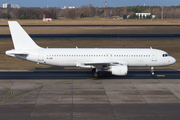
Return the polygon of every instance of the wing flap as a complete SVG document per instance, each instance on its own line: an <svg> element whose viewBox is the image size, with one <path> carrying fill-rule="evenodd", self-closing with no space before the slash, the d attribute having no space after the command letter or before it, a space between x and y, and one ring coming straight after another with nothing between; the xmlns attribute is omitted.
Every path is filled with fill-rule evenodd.
<svg viewBox="0 0 180 120"><path fill-rule="evenodd" d="M87 62L81 63L77 62L76 65L76 67L89 68L103 68L111 66L123 65L127 65L128 67L128 62L124 61L112 62L106 62L100 61L102 62Z"/></svg>
<svg viewBox="0 0 180 120"><path fill-rule="evenodd" d="M89 65L98 66L102 66L100 65L104 66L102 65L107 65L120 64L117 62L87 62L83 64L85 65Z"/></svg>

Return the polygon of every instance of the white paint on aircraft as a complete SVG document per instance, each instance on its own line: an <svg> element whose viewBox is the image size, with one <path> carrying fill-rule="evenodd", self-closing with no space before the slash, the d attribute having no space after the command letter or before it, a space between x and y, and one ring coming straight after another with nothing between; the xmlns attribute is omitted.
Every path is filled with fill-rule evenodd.
<svg viewBox="0 0 180 120"><path fill-rule="evenodd" d="M93 48L95 49L89 48L77 48L79 47L73 48L43 48L38 46L25 31L19 24L18 22L14 21L9 21L9 26L14 46L15 49L7 51L6 50L6 55L38 63L43 64L52 65L54 66L73 67L92 68L92 72L93 72L95 77L98 77L98 71L102 70L111 72L114 75L122 76L127 75L128 71L128 67L132 67L130 66L137 67L151 67L151 69L153 69L153 67L160 66L166 66L174 64L177 61L172 56L168 55L168 53L162 50L154 49L151 48L147 49L134 49L130 48L122 49L112 48L106 49L100 48L102 49ZM153 73L154 75L153 70L152 70L152 75Z"/></svg>

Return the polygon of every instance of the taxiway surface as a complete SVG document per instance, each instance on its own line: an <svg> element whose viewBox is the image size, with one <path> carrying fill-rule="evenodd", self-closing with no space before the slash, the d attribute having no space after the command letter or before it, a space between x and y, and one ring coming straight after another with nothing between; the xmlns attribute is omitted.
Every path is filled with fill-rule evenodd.
<svg viewBox="0 0 180 120"><path fill-rule="evenodd" d="M171 70L173 71L157 70L155 72L155 76L150 76L150 71L146 70L130 70L128 76L120 77L106 75L97 79L92 77L89 70L62 70L58 71L23 71L0 71L0 118L8 120L18 120L22 119L37 120L41 119L46 120L92 120L120 120L125 119L132 120L136 119L141 120L169 120L171 119L176 120L180 119L180 84L179 71Z"/></svg>

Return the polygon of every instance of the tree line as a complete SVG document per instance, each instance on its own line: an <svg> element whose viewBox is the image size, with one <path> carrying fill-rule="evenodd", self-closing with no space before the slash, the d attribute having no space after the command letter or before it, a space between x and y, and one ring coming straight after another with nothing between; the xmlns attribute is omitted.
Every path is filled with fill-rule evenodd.
<svg viewBox="0 0 180 120"><path fill-rule="evenodd" d="M122 16L125 20L129 14L131 20L132 19L138 19L138 17L134 14L137 13L151 13L151 15L155 15L157 19L161 18L162 7L160 6L137 6L117 7L111 7L103 8L105 7L98 8L100 7L95 7L91 4L87 5L84 5L79 8L71 9L51 8L16 8L9 8L3 9L5 8L0 8L0 19L42 19L44 14L46 17L47 18L57 19L63 17L64 17L68 19L73 19L80 18L93 17L110 18L113 16ZM180 18L180 6L167 6L163 7L163 17L166 18Z"/></svg>

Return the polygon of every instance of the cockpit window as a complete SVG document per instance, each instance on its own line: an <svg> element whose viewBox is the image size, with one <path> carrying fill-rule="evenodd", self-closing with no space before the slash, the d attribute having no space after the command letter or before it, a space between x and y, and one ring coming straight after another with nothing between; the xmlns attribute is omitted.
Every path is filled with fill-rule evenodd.
<svg viewBox="0 0 180 120"><path fill-rule="evenodd" d="M168 54L164 54L161 56L165 57L170 56Z"/></svg>

